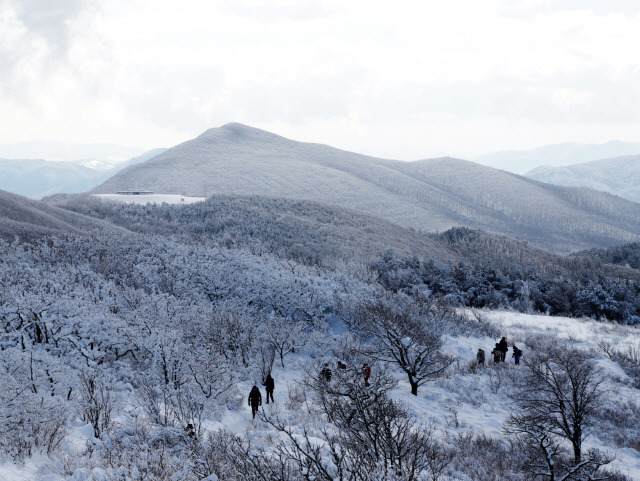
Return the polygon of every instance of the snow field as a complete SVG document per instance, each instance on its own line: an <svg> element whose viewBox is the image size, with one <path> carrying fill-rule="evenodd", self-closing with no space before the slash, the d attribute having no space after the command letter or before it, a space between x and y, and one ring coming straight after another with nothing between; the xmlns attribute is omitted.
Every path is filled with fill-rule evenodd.
<svg viewBox="0 0 640 481"><path fill-rule="evenodd" d="M433 423L442 439L458 434L484 434L499 438L504 436L503 423L512 409L507 393L510 378L516 377L521 366L515 366L510 349L505 364L494 365L489 353L498 340L487 337L461 337L445 336L444 351L455 356L459 359L448 375L419 387L418 396L411 395L409 383L403 373L396 372L398 387L390 394L393 400L403 402L418 419L427 423ZM501 328L511 347L513 341L527 354L526 339L532 336L551 334L561 339L574 340L579 343L575 348L598 350L599 341L607 341L619 347L638 345L638 329L632 327L600 323L592 320L561 318L501 311L488 311L481 314ZM310 356L290 356L285 359L285 370L275 363L273 375L276 380L275 405L266 406L264 388L258 384L263 396L263 407L269 415L278 415L292 423L301 422L313 423L314 419L301 412L308 406L312 406L311 396L307 396L307 404L294 411L287 409L289 391L299 384L313 360ZM238 385L244 396L244 406L226 412L222 420L210 427L223 427L235 433L251 431L257 436L266 436L270 428L260 421L251 421L251 411L245 400L253 383L245 382ZM638 391L626 385L628 377L618 365L599 353L598 363L605 373L605 391L615 394L616 399L623 403L625 399L638 400ZM611 465L630 478L640 480L640 454L631 448L615 450L616 459ZM593 435L585 440L585 449L596 448L607 450L609 443ZM487 360L484 368L473 369L477 351L480 347L485 350ZM335 369L336 358L326 356L322 359L330 361Z"/></svg>
<svg viewBox="0 0 640 481"><path fill-rule="evenodd" d="M124 203L147 204L190 204L205 201L206 197L191 197L179 195L165 194L131 195L105 194L94 194L95 196L105 200L107 200Z"/></svg>
<svg viewBox="0 0 640 481"><path fill-rule="evenodd" d="M510 378L517 376L522 366L514 366L510 348L505 364L494 365L489 353L498 339L483 337L446 335L443 350L459 359L447 375L420 387L417 396L411 395L409 384L403 373L396 372L397 388L390 394L393 399L404 403L419 420L435 425L437 436L444 441L458 434L483 434L499 438L504 436L502 424L511 411L511 403L507 395ZM275 380L275 403L267 405L265 392L257 372L248 375L235 386L237 403L222 408L217 419L204 419L203 426L206 431L225 429L237 434L245 433L264 445L273 442L273 429L258 418L251 420L251 408L246 404L249 391L254 384L259 385L263 399L262 409L269 416L278 416L296 429L319 427L323 421L315 416L312 393L305 392L301 382L306 376L317 374L308 371L323 362L330 362L333 370L338 359L333 356L330 348L342 334L334 332L334 339L324 339L324 345L309 349L306 354L289 354L285 359L285 368L281 367L277 358L274 364L272 374ZM501 311L487 311L480 314L499 327L511 347L514 341L523 350L525 359L528 353L527 339L543 334L577 342L575 348L598 351L598 363L605 374L605 391L615 406L624 406L625 400L638 402L638 390L630 387L626 373L598 349L598 344L604 340L620 348L639 346L638 328L600 323L591 320L560 318ZM72 477L65 478L46 469L51 460L43 455L33 456L23 467L8 463L0 464L0 481L101 481L104 472L97 468L92 471L79 468ZM67 452L86 455L88 445L97 442L89 425L78 423L70 427L64 446ZM640 481L640 452L629 448L615 450L616 459L611 465L632 479ZM611 444L602 430L595 429L585 442L585 449L594 447L606 450ZM132 423L140 410L130 405L116 422L120 424ZM477 348L483 348L487 356L486 367L474 367ZM371 376L376 376L376 365Z"/></svg>

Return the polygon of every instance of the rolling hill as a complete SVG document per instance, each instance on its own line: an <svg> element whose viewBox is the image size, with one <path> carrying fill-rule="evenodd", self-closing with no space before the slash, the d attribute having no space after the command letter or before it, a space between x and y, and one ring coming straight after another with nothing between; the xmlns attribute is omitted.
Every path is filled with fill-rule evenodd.
<svg viewBox="0 0 640 481"><path fill-rule="evenodd" d="M542 166L525 173L527 177L544 182L563 186L584 187L595 189L610 193L632 201L640 203L640 155L625 156L582 163L573 165L556 167L548 166Z"/></svg>
<svg viewBox="0 0 640 481"><path fill-rule="evenodd" d="M375 158L340 150L324 145L293 141L268 132L238 124L228 124L219 128L211 129L194 139L174 147L143 163L124 169L90 192L95 193L110 193L137 186L157 192L192 195L216 194L255 195L317 201L349 208L385 219L397 224L427 232L443 231L455 226L466 226L518 237L550 250L563 253L596 246L602 247L640 239L640 206L611 195L591 190L554 186L464 160L446 158L407 162Z"/></svg>
<svg viewBox="0 0 640 481"><path fill-rule="evenodd" d="M23 241L30 241L48 235L80 234L95 228L118 228L106 222L53 206L48 205L42 202L32 200L0 190L0 238L12 242L16 237Z"/></svg>

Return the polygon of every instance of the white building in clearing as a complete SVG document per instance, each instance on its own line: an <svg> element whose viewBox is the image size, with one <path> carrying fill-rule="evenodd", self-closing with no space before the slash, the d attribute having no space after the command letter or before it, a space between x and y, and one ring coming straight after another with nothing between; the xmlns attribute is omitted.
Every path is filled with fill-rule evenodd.
<svg viewBox="0 0 640 481"><path fill-rule="evenodd" d="M117 191L116 194L119 195L149 195L153 194L153 192L142 189L126 189L128 190Z"/></svg>

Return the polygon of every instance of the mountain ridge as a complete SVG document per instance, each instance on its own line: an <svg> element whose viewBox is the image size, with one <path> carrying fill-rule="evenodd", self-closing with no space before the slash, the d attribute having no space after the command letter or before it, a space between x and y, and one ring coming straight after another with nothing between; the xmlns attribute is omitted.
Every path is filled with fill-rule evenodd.
<svg viewBox="0 0 640 481"><path fill-rule="evenodd" d="M524 175L530 178L555 185L592 188L613 194L634 202L640 203L640 155L632 155L591 161L562 167L542 166L528 172Z"/></svg>
<svg viewBox="0 0 640 481"><path fill-rule="evenodd" d="M496 152L478 157L473 160L485 165L519 174L523 174L540 166L547 165L558 167L566 166L603 159L629 155L640 155L640 142L628 142L613 140L602 144L584 144L569 142L547 145L528 150L509 150Z"/></svg>
<svg viewBox="0 0 640 481"><path fill-rule="evenodd" d="M410 162L378 158L341 150L327 145L294 141L269 132L232 122L220 128L209 129L198 137L173 147L146 162L124 169L90 192L95 193L110 193L140 185L156 192L205 196L213 194L252 195L308 200L345 207L381 217L399 225L427 232L443 231L452 227L465 226L518 237L550 250L563 253L595 246L601 247L640 239L640 205L600 192L555 186L469 161L447 157Z"/></svg>

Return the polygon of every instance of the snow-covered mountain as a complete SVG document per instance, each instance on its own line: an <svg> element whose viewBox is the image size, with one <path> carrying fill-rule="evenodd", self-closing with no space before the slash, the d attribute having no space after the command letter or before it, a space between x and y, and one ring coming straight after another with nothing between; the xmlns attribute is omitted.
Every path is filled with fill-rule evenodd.
<svg viewBox="0 0 640 481"><path fill-rule="evenodd" d="M525 173L527 177L543 182L557 185L577 187L586 187L610 193L632 201L640 203L640 155L633 155L599 160L567 166L542 166Z"/></svg>
<svg viewBox="0 0 640 481"><path fill-rule="evenodd" d="M63 161L56 161L37 159L0 159L0 189L31 198L39 199L45 196L60 193L78 193L85 192L98 185L121 169L147 160L163 152L166 149L155 149L125 161L87 160Z"/></svg>
<svg viewBox="0 0 640 481"><path fill-rule="evenodd" d="M463 160L447 158L405 162L375 158L340 150L324 145L296 142L268 132L238 124L230 124L209 130L197 138L179 145L148 161L122 170L92 191L96 193L113 193L136 185L160 193L198 196L216 194L257 195L309 200L345 207L383 218L400 225L430 232L442 231L455 226L467 226L514 236L551 250L562 252L634 241L640 238L640 206L607 194L585 189L579 190L545 184L523 177Z"/></svg>
<svg viewBox="0 0 640 481"><path fill-rule="evenodd" d="M631 142L612 141L602 144L588 144L566 143L550 145L524 151L503 151L479 157L473 160L484 165L519 174L524 174L538 167L545 166L560 167L602 159L640 154L640 142Z"/></svg>

